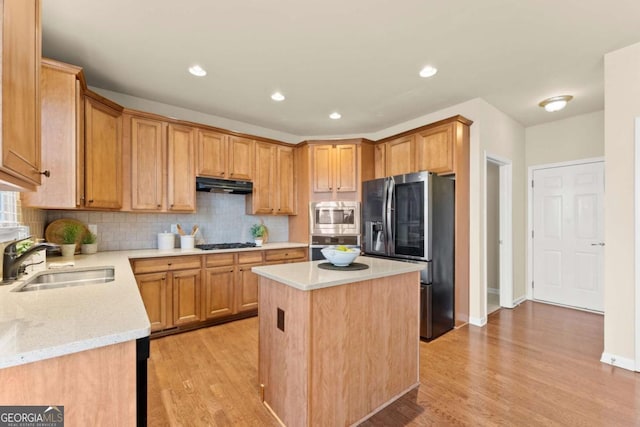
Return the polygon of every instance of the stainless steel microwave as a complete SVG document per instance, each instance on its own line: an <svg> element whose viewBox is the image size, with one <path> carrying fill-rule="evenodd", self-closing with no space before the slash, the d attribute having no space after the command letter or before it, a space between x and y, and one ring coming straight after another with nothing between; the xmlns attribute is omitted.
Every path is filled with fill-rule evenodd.
<svg viewBox="0 0 640 427"><path fill-rule="evenodd" d="M311 202L309 211L310 221L310 235L360 235L360 203L348 201L326 201L324 202Z"/></svg>

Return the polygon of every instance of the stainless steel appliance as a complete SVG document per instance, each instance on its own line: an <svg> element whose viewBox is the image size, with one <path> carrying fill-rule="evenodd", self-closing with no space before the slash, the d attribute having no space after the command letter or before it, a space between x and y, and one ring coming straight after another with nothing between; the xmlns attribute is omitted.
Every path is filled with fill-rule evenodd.
<svg viewBox="0 0 640 427"><path fill-rule="evenodd" d="M427 172L422 172L367 181L363 182L362 235L362 248L365 255L376 256L412 262L425 263L426 268L421 272L421 337L430 340L453 328L454 294L454 230L455 208L455 181L450 178L437 176Z"/></svg>
<svg viewBox="0 0 640 427"><path fill-rule="evenodd" d="M253 190L253 184L249 181L241 181L202 177L196 177L196 191L210 192L215 193L240 194L251 194Z"/></svg>
<svg viewBox="0 0 640 427"><path fill-rule="evenodd" d="M345 235L360 235L360 203L353 201L325 201L323 202L311 202L309 211L310 235L328 235L332 236Z"/></svg>
<svg viewBox="0 0 640 427"><path fill-rule="evenodd" d="M359 247L359 236L351 236L347 235L341 236L315 235L311 235L311 242L309 252L309 259L312 261L325 259L321 252L322 249L333 245L343 245L351 248L355 247Z"/></svg>

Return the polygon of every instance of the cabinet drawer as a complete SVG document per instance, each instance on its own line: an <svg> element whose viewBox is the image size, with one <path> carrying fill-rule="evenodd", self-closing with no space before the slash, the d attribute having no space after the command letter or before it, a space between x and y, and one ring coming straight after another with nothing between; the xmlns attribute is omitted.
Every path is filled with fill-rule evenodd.
<svg viewBox="0 0 640 427"><path fill-rule="evenodd" d="M205 256L205 266L208 268L213 267L230 266L234 264L234 253L223 253L221 254L213 254Z"/></svg>
<svg viewBox="0 0 640 427"><path fill-rule="evenodd" d="M238 253L238 264L256 263L260 264L263 260L263 251L251 251L247 252L242 252Z"/></svg>
<svg viewBox="0 0 640 427"><path fill-rule="evenodd" d="M293 248L289 249L284 249L265 251L265 262L274 261L283 261L297 259L301 260L305 258L307 252L306 248Z"/></svg>
<svg viewBox="0 0 640 427"><path fill-rule="evenodd" d="M137 259L133 261L133 268L134 274L168 271L172 271L186 269L194 269L201 268L201 256L181 256L179 257L165 257L155 258Z"/></svg>

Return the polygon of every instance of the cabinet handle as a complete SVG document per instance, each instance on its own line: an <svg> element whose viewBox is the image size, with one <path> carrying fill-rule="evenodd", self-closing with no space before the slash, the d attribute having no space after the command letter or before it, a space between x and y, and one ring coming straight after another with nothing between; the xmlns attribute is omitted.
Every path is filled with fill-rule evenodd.
<svg viewBox="0 0 640 427"><path fill-rule="evenodd" d="M50 172L49 170L45 170L38 173L42 175L43 175L48 178L49 176L50 178Z"/></svg>
<svg viewBox="0 0 640 427"><path fill-rule="evenodd" d="M231 176L232 176L235 174L233 173L228 174Z"/></svg>
<svg viewBox="0 0 640 427"><path fill-rule="evenodd" d="M231 273L235 270L232 269L230 269L229 272Z"/></svg>
<svg viewBox="0 0 640 427"><path fill-rule="evenodd" d="M174 206L174 204L171 204L170 207L173 208Z"/></svg>
<svg viewBox="0 0 640 427"><path fill-rule="evenodd" d="M95 201L93 199L89 199L88 202L88 203L92 203Z"/></svg>
<svg viewBox="0 0 640 427"><path fill-rule="evenodd" d="M220 172L220 175L223 176L225 175L225 172Z"/></svg>
<svg viewBox="0 0 640 427"><path fill-rule="evenodd" d="M165 281L166 279L164 276L161 280Z"/></svg>
<svg viewBox="0 0 640 427"><path fill-rule="evenodd" d="M173 263L170 263L166 264L170 267L172 264Z"/></svg>

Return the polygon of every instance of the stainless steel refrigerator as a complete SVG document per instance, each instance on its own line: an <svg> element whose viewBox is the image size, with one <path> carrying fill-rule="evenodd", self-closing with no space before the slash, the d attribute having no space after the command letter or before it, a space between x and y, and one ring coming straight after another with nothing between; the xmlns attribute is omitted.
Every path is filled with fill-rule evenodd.
<svg viewBox="0 0 640 427"><path fill-rule="evenodd" d="M389 258L409 262L424 263L426 268L421 272L421 322L420 337L430 341L454 327L454 231L455 209L455 182L452 178L442 177L426 172L421 172L367 181L363 183L362 200L362 248L365 255Z"/></svg>

